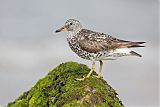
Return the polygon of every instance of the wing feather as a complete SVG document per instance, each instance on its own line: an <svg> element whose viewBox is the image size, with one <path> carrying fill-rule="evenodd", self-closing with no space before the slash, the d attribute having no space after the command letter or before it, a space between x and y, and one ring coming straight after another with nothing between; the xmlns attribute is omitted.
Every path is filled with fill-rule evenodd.
<svg viewBox="0 0 160 107"><path fill-rule="evenodd" d="M118 39L106 34L92 31L91 30L83 29L79 32L78 36L79 34L80 38L79 36L80 40L79 38L79 44L81 48L82 49L88 52L95 53L102 51L107 51L114 50L118 48L124 48L139 47L145 47L138 44L146 43L144 42L134 42L122 40Z"/></svg>

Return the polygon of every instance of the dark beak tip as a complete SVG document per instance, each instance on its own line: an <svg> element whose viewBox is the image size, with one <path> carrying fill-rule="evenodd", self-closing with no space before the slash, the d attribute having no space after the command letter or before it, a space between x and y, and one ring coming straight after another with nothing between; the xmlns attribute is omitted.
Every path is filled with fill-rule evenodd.
<svg viewBox="0 0 160 107"><path fill-rule="evenodd" d="M54 32L57 33L61 31L57 30Z"/></svg>

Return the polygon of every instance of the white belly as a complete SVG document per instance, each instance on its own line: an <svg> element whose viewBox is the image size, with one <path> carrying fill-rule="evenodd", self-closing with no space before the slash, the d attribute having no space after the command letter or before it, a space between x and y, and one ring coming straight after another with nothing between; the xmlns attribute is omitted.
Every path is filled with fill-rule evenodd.
<svg viewBox="0 0 160 107"><path fill-rule="evenodd" d="M130 55L130 52L131 50L127 48L123 48L119 49L115 49L113 52L113 50L109 52L103 52L99 53L102 54L96 57L95 58L96 61L101 60L114 60L118 58L119 57L126 56Z"/></svg>

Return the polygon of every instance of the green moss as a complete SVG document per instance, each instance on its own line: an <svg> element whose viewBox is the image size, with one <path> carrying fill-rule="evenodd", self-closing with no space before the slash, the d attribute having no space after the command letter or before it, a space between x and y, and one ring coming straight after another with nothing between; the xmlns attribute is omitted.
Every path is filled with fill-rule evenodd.
<svg viewBox="0 0 160 107"><path fill-rule="evenodd" d="M114 89L107 84L107 82L102 79L99 79L94 76L89 77L91 78L86 79L83 81L77 81L76 78L82 78L82 77L87 75L90 70L86 65L75 63L77 62L68 62L61 64L58 66L53 70L48 73L48 75L38 81L35 86L28 91L23 94L17 99L15 101L8 104L8 107L89 107L93 106L102 107L123 107L123 105L119 99L116 95L117 95ZM96 75L95 71L93 74Z"/></svg>

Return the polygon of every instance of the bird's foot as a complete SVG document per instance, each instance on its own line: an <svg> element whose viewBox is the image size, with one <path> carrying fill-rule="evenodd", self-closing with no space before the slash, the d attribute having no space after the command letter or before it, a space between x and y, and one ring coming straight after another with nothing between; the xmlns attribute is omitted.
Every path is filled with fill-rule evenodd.
<svg viewBox="0 0 160 107"><path fill-rule="evenodd" d="M87 77L83 76L83 78L76 78L76 80L80 81L84 81Z"/></svg>
<svg viewBox="0 0 160 107"><path fill-rule="evenodd" d="M83 78L78 78L75 80L83 81L88 78L89 78L91 73L90 73L85 77L84 75Z"/></svg>
<svg viewBox="0 0 160 107"><path fill-rule="evenodd" d="M100 75L96 76L98 75L94 75L94 77L100 78L104 78Z"/></svg>
<svg viewBox="0 0 160 107"><path fill-rule="evenodd" d="M76 78L76 80L80 81L84 81L86 79L84 78Z"/></svg>
<svg viewBox="0 0 160 107"><path fill-rule="evenodd" d="M80 79L75 79L81 81L85 80L85 79L90 77L93 71L95 71L95 63L93 63L92 68L86 77L82 76L84 77Z"/></svg>

